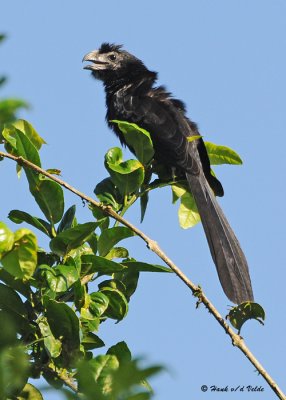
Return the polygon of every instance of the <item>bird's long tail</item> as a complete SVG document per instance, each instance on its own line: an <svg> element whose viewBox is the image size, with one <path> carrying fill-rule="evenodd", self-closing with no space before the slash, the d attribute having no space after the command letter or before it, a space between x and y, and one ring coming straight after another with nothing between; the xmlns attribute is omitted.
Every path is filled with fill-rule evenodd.
<svg viewBox="0 0 286 400"><path fill-rule="evenodd" d="M196 175L186 174L187 179L192 193L195 199L209 246L213 260L215 264L222 287L225 293L230 300L237 304L247 301L253 301L253 295L249 273L248 266L245 256L235 235L217 201L211 189L203 175Z"/></svg>

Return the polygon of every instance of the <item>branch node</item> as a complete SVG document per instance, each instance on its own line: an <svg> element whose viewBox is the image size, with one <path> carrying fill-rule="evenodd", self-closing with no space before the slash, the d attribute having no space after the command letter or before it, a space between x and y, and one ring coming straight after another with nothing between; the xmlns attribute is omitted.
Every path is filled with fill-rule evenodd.
<svg viewBox="0 0 286 400"><path fill-rule="evenodd" d="M235 334L235 332L232 336L232 345L236 347L240 347L239 348L241 347L241 343L243 342L243 338L238 334Z"/></svg>
<svg viewBox="0 0 286 400"><path fill-rule="evenodd" d="M153 240L149 240L147 244L148 249L149 249L154 252L157 250L158 246L157 242Z"/></svg>

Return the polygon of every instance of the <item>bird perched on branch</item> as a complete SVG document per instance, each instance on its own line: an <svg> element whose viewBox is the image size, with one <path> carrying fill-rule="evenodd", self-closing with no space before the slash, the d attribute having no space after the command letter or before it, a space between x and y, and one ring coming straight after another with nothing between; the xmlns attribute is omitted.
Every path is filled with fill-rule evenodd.
<svg viewBox="0 0 286 400"><path fill-rule="evenodd" d="M117 125L110 121L119 120L135 123L149 132L151 136L155 152L154 159L170 167L176 168L184 173L196 203L207 239L212 257L217 269L218 275L223 289L228 298L235 303L253 300L253 296L247 261L236 237L217 201L215 196L223 196L223 188L221 184L211 173L209 158L202 137L189 141L188 137L199 136L197 125L187 118L184 104L179 100L175 99L162 87L154 87L157 77L157 73L147 69L143 62L117 45L107 43L103 43L100 48L85 55L83 61L90 62L84 68L92 71L92 75L103 82L105 88L107 112L106 119L109 125L120 139L121 143L125 144L124 137Z"/></svg>

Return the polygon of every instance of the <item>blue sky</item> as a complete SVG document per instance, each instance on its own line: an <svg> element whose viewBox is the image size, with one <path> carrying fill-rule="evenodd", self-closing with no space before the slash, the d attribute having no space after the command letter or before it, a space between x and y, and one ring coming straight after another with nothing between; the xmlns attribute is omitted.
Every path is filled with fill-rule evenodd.
<svg viewBox="0 0 286 400"><path fill-rule="evenodd" d="M284 250L286 245L285 224L285 168L286 32L286 1L246 0L192 0L135 2L130 0L101 2L86 0L82 2L71 1L27 2L11 0L1 5L2 22L1 30L10 37L0 48L1 72L9 74L9 81L0 95L26 98L32 108L20 115L32 123L49 144L42 151L43 165L47 168L60 168L65 180L90 195L96 183L106 176L103 164L104 153L111 147L118 146L117 139L105 125L105 100L102 86L83 70L81 60L84 54L106 41L124 44L125 48L143 60L149 68L159 72L159 83L166 85L171 92L186 103L189 116L199 124L201 133L206 140L233 147L245 161L242 167L229 166L217 167L216 172L224 186L225 196L220 202L236 233L248 258L256 301L263 305L267 318L264 328L252 320L243 329L242 334L253 352L285 391L285 288L286 274ZM174 275L146 274L141 279L138 290L131 302L129 316L118 325L106 324L99 333L108 346L125 339L136 356L144 356L148 363L163 363L169 370L152 381L158 399L221 399L222 393L200 392L201 385L225 387L256 385L264 387L263 393L230 393L230 399L275 399L274 395L246 358L232 346L227 336L203 307L195 310L195 301L186 287ZM185 231L178 227L176 206L171 206L171 190L163 189L153 194L142 229L155 240L195 283L199 283L223 315L227 314L230 303L221 290L201 226ZM36 208L28 193L25 179L17 180L12 162L6 161L0 164L1 183L6 192L1 195L0 219L5 221L9 210L17 208L34 213ZM137 259L159 263L140 240L132 239L128 244ZM85 223L90 217L87 207L83 208L80 200L66 193L66 205L77 204L78 220ZM135 207L126 217L139 226L139 208ZM45 393L45 399L61 399L59 394Z"/></svg>

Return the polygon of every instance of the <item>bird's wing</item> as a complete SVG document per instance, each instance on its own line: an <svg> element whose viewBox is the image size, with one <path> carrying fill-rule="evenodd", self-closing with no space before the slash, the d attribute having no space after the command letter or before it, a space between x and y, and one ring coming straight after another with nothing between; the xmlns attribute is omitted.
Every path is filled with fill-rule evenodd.
<svg viewBox="0 0 286 400"><path fill-rule="evenodd" d="M147 130L151 135L155 151L155 156L160 154L160 160L168 165L181 168L188 173L199 174L200 170L198 153L196 149L196 145L192 146L195 151L190 151L191 143L188 142L187 137L195 134L190 128L187 121L184 117L183 113L173 105L171 101L167 100L163 101L149 96L125 96L121 106L122 117L131 122L136 123L141 127Z"/></svg>

